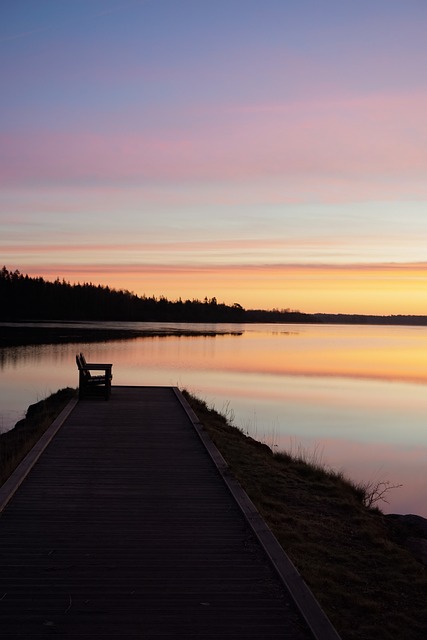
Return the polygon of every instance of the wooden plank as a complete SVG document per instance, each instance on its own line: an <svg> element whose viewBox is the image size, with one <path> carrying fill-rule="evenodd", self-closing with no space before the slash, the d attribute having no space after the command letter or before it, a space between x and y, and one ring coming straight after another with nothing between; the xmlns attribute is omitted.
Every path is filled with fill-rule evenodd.
<svg viewBox="0 0 427 640"><path fill-rule="evenodd" d="M110 402L86 401L77 404L7 505L0 518L0 613L2 638L45 638L54 634L62 638L233 638L280 639L307 640L313 637L221 477L171 387L114 387Z"/></svg>

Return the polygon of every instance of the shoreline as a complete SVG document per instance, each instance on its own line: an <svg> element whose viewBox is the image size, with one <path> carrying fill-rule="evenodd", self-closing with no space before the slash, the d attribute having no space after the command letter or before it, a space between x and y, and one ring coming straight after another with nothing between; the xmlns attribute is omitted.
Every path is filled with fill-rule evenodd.
<svg viewBox="0 0 427 640"><path fill-rule="evenodd" d="M105 328L71 327L66 324L59 326L32 326L16 323L16 326L0 324L0 348L47 344L99 342L108 342L120 340L132 340L147 337L160 337L165 338L169 336L198 337L196 336L211 337L226 335L241 335L242 331L200 331L168 328L163 331L157 330L122 328Z"/></svg>

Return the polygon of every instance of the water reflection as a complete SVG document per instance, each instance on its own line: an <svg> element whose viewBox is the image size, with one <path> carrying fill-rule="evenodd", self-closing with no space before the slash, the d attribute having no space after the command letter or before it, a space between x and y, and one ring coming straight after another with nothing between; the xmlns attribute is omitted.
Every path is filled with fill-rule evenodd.
<svg viewBox="0 0 427 640"><path fill-rule="evenodd" d="M394 485L403 484L402 488L390 492L390 505L383 505L385 511L414 512L427 516L424 496L427 489L427 431L424 424L427 411L427 328L407 327L380 327L248 325L239 328L241 335L221 335L216 337L165 335L166 331L162 326L162 335L106 342L25 346L0 349L0 429L10 428L22 415L27 406L61 387L77 385L76 351L83 351L88 360L113 362L113 383L120 385L175 385L188 388L220 409L230 407L235 415L235 423L255 437L275 448L287 448L298 442L310 452L322 450L325 462L336 468L342 468L356 480L388 480ZM219 328L225 334L234 328L224 325Z"/></svg>
<svg viewBox="0 0 427 640"><path fill-rule="evenodd" d="M347 476L360 483L370 482L374 485L380 482L390 483L390 488L385 495L386 503L382 502L378 504L385 513L416 513L427 518L427 511L425 503L425 495L427 488L426 466L427 456L427 446L393 444L382 440L377 442L371 441L367 443L339 438L327 438L316 440L310 437L297 439L282 435L278 440L279 447L298 452L301 448L308 458L312 457L338 470L342 470Z"/></svg>

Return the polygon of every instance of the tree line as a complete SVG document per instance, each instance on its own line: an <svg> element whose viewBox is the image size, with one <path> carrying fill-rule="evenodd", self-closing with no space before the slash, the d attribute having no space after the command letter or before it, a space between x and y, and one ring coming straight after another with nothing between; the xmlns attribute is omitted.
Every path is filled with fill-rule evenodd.
<svg viewBox="0 0 427 640"><path fill-rule="evenodd" d="M53 282L47 281L41 277L32 277L22 274L18 270L10 271L4 266L0 272L0 321L36 320L84 320L190 322L310 322L310 315L288 309L278 310L246 310L237 302L231 305L218 302L216 298L192 299L170 301L165 296L155 297L139 296L127 290L120 290L90 283L72 284L58 278Z"/></svg>

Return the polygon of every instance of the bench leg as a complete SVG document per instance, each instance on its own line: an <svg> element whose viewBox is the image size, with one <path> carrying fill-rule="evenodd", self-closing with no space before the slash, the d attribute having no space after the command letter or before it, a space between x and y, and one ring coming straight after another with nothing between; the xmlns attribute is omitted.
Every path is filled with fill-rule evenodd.
<svg viewBox="0 0 427 640"><path fill-rule="evenodd" d="M105 400L108 400L111 394L111 381L109 378L106 382L105 387Z"/></svg>
<svg viewBox="0 0 427 640"><path fill-rule="evenodd" d="M79 399L82 399L84 396L84 377L81 371L79 373Z"/></svg>

